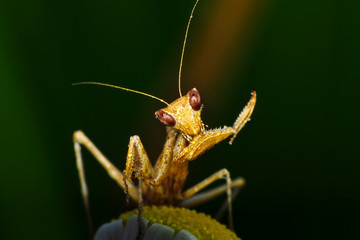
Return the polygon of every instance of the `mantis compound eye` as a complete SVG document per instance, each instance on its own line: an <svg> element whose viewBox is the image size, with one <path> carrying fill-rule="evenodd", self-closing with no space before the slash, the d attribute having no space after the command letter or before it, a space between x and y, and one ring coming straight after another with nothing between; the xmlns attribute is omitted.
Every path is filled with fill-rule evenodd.
<svg viewBox="0 0 360 240"><path fill-rule="evenodd" d="M193 89L189 91L188 96L189 94L189 102L193 110L197 111L200 110L201 106L201 98L199 93L196 88L193 88Z"/></svg>
<svg viewBox="0 0 360 240"><path fill-rule="evenodd" d="M160 110L155 113L157 119L159 119L164 125L169 126L174 126L176 123L176 121L174 117L162 110Z"/></svg>

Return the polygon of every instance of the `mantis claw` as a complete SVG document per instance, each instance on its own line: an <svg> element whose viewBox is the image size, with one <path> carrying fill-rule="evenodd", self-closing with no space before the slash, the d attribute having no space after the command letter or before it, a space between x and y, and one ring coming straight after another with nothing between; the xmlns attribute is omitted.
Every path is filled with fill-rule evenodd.
<svg viewBox="0 0 360 240"><path fill-rule="evenodd" d="M252 96L248 103L247 104L243 109L241 113L240 113L233 126L234 132L233 136L232 137L229 142L230 146L232 144L235 138L239 132L245 125L249 120L250 122L250 116L251 116L255 106L256 102L256 92L254 89L251 94Z"/></svg>

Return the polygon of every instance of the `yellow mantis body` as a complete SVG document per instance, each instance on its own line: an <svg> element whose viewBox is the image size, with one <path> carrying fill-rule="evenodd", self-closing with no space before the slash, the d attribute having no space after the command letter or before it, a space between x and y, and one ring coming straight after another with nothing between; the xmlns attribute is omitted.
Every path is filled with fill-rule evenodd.
<svg viewBox="0 0 360 240"><path fill-rule="evenodd" d="M91 225L88 195L88 189L86 183L81 150L81 145L88 149L96 159L105 169L111 178L115 180L131 199L139 204L158 205L193 206L213 198L225 192L227 193L227 198L229 214L229 226L232 230L231 202L231 188L241 188L244 184L244 178L238 178L232 181L228 170L223 168L184 192L182 189L188 174L188 162L196 159L213 146L231 136L230 145L249 119L254 109L256 101L256 91L252 92L251 98L236 120L233 126L216 129L207 129L201 119L202 104L200 94L196 88L191 89L186 95L182 96L180 86L181 68L188 30L194 10L198 2L196 1L187 26L181 59L179 75L179 89L180 97L169 104L163 100L145 93L108 84L93 82L83 82L77 84L91 84L108 86L145 95L156 99L166 104L166 107L155 112L156 118L165 125L167 134L164 147L154 166L151 163L139 136L131 136L129 144L125 169L122 173L109 161L82 131L76 131L73 136L76 159L80 180L82 193L88 215L88 219ZM203 193L198 193L215 181L225 177L227 184ZM139 187L134 182L135 178L139 179Z"/></svg>

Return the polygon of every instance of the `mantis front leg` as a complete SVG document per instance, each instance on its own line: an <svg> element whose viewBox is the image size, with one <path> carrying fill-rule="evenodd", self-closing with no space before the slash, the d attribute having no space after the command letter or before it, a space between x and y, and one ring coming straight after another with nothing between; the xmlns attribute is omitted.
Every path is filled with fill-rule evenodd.
<svg viewBox="0 0 360 240"><path fill-rule="evenodd" d="M245 125L249 120L250 122L250 116L251 116L255 106L256 102L256 91L253 91L251 94L252 96L250 100L239 115L234 124L233 128L235 132L234 133L233 137L230 139L229 144L231 145L239 132Z"/></svg>
<svg viewBox="0 0 360 240"><path fill-rule="evenodd" d="M144 180L145 184L153 187L159 186L161 180L165 177L169 170L172 160L172 151L176 141L177 131L167 128L167 137L162 154L160 156L155 169L153 168L151 163L148 157L145 149L140 139L137 135L131 137L130 139L125 170L124 169L124 174L127 179L132 180L136 178L140 178Z"/></svg>
<svg viewBox="0 0 360 240"><path fill-rule="evenodd" d="M233 135L229 142L230 146L239 132L245 125L250 119L250 117L254 109L256 102L256 92L253 90L251 99L249 101L237 118L233 126L231 127L225 127L220 129L208 130L202 132L194 137L189 145L179 153L176 157L176 161L190 161L195 159L215 145L220 142L232 135Z"/></svg>

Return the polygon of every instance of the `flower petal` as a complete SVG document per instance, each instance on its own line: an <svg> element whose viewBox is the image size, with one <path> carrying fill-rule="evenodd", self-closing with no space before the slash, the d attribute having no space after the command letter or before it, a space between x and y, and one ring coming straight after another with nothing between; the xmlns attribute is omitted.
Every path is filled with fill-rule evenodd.
<svg viewBox="0 0 360 240"><path fill-rule="evenodd" d="M172 228L161 224L156 223L152 224L148 230L147 230L143 240L172 240L174 237L175 230Z"/></svg>
<svg viewBox="0 0 360 240"><path fill-rule="evenodd" d="M176 236L174 239L175 240L198 240L198 238L197 238L192 234L186 230L181 230Z"/></svg>
<svg viewBox="0 0 360 240"><path fill-rule="evenodd" d="M97 231L95 235L94 240L117 240L121 239L122 236L124 231L123 222L122 220L115 220L117 221L110 222L102 225Z"/></svg>
<svg viewBox="0 0 360 240"><path fill-rule="evenodd" d="M138 215L134 215L130 217L126 224L125 230L123 234L122 239L127 240L136 240L139 233ZM142 218L142 231L143 233L146 232L147 227L149 220Z"/></svg>

